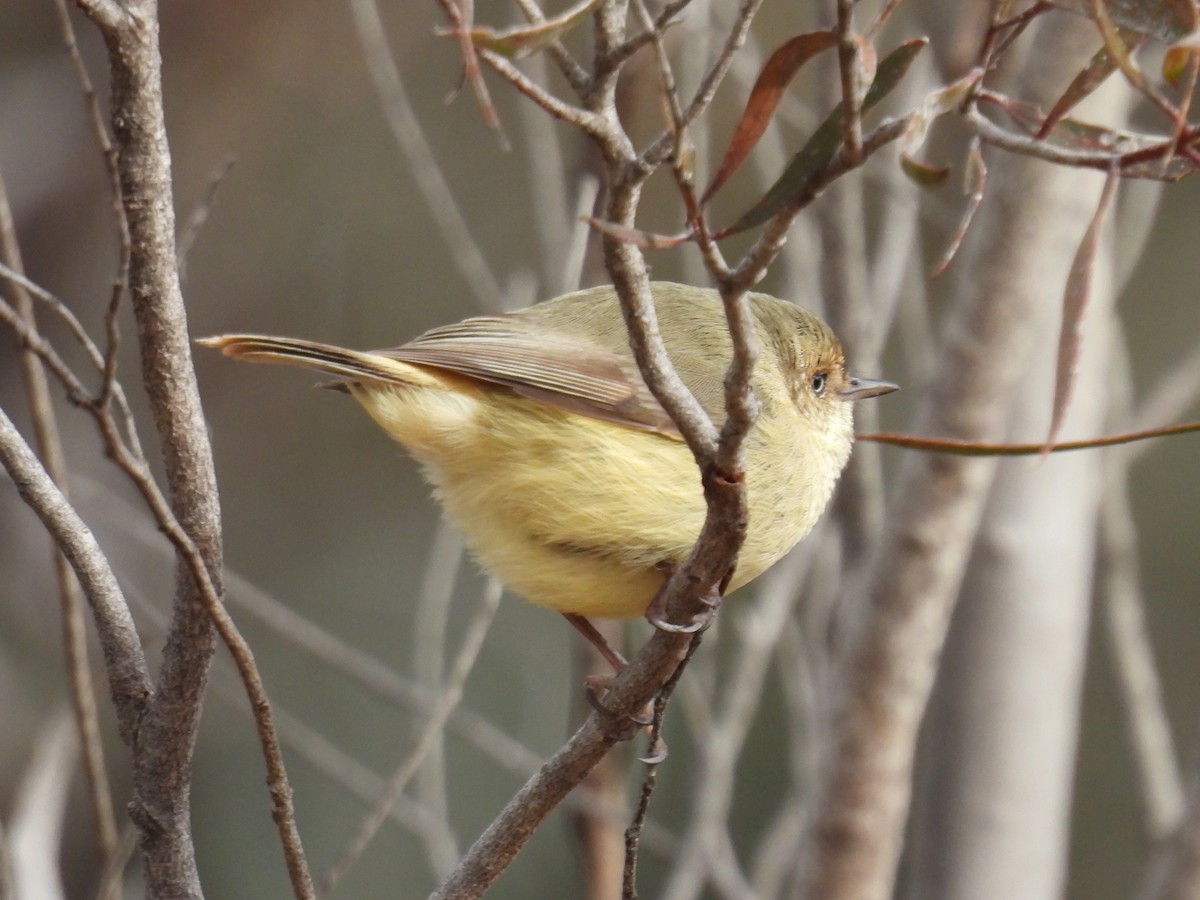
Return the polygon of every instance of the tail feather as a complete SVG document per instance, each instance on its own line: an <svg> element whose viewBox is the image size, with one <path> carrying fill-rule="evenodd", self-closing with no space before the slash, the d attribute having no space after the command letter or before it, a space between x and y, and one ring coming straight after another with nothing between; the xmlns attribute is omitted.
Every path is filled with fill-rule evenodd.
<svg viewBox="0 0 1200 900"><path fill-rule="evenodd" d="M230 334L199 339L197 343L219 349L225 356L257 362L297 365L355 381L368 380L408 385L427 384L435 380L430 374L413 365L368 352L357 351L305 340L246 334Z"/></svg>

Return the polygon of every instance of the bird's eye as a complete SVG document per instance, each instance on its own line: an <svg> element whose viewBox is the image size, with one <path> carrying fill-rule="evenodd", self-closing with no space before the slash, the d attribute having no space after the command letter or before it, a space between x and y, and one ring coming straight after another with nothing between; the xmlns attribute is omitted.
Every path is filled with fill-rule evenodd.
<svg viewBox="0 0 1200 900"><path fill-rule="evenodd" d="M826 389L828 376L826 372L818 372L813 375L810 383L814 394L818 397L822 397Z"/></svg>

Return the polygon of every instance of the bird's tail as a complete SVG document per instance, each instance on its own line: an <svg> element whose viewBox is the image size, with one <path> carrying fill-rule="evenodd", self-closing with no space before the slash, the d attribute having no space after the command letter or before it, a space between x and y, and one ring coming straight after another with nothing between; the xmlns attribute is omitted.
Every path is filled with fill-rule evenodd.
<svg viewBox="0 0 1200 900"><path fill-rule="evenodd" d="M225 356L257 362L297 365L358 382L364 380L409 385L426 385L439 380L433 374L414 365L376 353L351 350L321 343L297 339L245 334L230 334L198 339L196 343L219 349Z"/></svg>

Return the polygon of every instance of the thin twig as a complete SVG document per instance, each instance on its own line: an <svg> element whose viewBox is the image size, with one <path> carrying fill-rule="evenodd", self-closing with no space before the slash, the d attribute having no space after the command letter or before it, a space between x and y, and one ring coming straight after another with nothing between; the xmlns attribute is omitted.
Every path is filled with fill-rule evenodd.
<svg viewBox="0 0 1200 900"><path fill-rule="evenodd" d="M63 553L54 550L54 567L59 590L63 640L71 702L79 738L89 798L96 826L97 844L103 858L110 858L116 851L118 836L100 732L96 701L89 663L83 614L84 600L80 588ZM67 468L44 367L36 353L26 349L21 355L28 401L39 455L49 475L67 496ZM0 260L16 272L23 268L5 181L0 173ZM37 330L33 302L26 290L9 281L12 304L32 329ZM116 898L117 883L109 881L101 885L98 897Z"/></svg>
<svg viewBox="0 0 1200 900"><path fill-rule="evenodd" d="M862 113L863 87L860 72L859 49L857 45L853 19L853 0L836 0L837 19L836 32L838 40L838 57L843 109L843 144L850 163L861 162L862 146Z"/></svg>
<svg viewBox="0 0 1200 900"><path fill-rule="evenodd" d="M488 50L479 50L479 55L493 70L503 77L517 90L557 119L575 126L588 133L592 133L600 126L600 121L587 110L567 103L559 99L544 88L534 82L505 57Z"/></svg>
<svg viewBox="0 0 1200 900"><path fill-rule="evenodd" d="M672 69L660 31L649 15L642 0L636 0L635 7L642 21L643 27L652 38L660 77L660 88L671 118L669 123L674 142L670 156L671 167L683 202L688 226L693 233L710 276L719 284L728 282L729 268L708 227L701 202L695 188L694 169L694 150L679 98Z"/></svg>
<svg viewBox="0 0 1200 900"><path fill-rule="evenodd" d="M646 45L658 39L657 35L662 34L677 17L691 4L694 0L672 0L665 5L657 16L639 33L630 38L613 50L605 61L606 67L618 67Z"/></svg>
<svg viewBox="0 0 1200 900"><path fill-rule="evenodd" d="M444 517L438 523L415 604L413 635L413 668L418 679L430 692L441 697L445 693L446 665L450 611L465 549L461 533ZM461 854L456 840L449 826L450 818L446 781L445 723L431 739L417 776L416 791L419 800L442 825L428 830L424 836L426 852L440 878L448 874Z"/></svg>
<svg viewBox="0 0 1200 900"><path fill-rule="evenodd" d="M578 96L582 96L588 90L590 83L589 73L570 54L559 40L555 40L547 46L546 50L558 67L564 77ZM533 0L514 0L530 23L537 24L545 21L545 16Z"/></svg>
<svg viewBox="0 0 1200 900"><path fill-rule="evenodd" d="M142 832L141 847L148 893L163 896L200 894L188 802L194 748L206 680L214 648L214 624L234 655L254 705L277 825L293 889L298 897L312 897L312 888L294 819L290 790L271 723L269 706L250 652L222 606L222 548L219 506L211 450L194 371L175 251L175 225L168 144L163 108L158 9L155 0L127 0L123 8L107 0L77 0L104 35L110 69L112 117L120 200L128 221L130 246L129 284L142 364L142 378L158 433L170 502L166 507L144 465L129 456L109 416L97 416L105 442L141 492L177 551L177 575L173 610L156 691L139 718L136 739L132 740L134 798L129 811ZM115 288L109 313L110 355L114 352L116 302L121 292ZM110 357L100 400L108 398L116 367Z"/></svg>
<svg viewBox="0 0 1200 900"><path fill-rule="evenodd" d="M750 609L742 608L731 622L738 644L736 652L729 654L734 668L719 679L712 718L699 742L696 782L705 786L694 802L687 828L680 837L681 854L661 895L668 900L682 900L700 895L716 864L718 847L736 794L737 764L763 695L763 688L778 642L783 638L785 624L801 598L792 578L777 577L758 593ZM746 883L745 874L738 872L741 882Z"/></svg>
<svg viewBox="0 0 1200 900"><path fill-rule="evenodd" d="M451 257L482 309L496 311L503 309L504 291L480 250L446 180L440 164L409 101L399 69L391 53L376 0L352 0L350 7L358 36L374 87L394 139L414 175L414 180L425 200L434 222L442 233L445 245L451 249Z"/></svg>
<svg viewBox="0 0 1200 900"><path fill-rule="evenodd" d="M119 583L95 537L54 483L6 414L0 408L0 460L24 500L39 517L71 564L92 610L122 740L129 746L134 741L140 720L152 692L145 657Z"/></svg>
<svg viewBox="0 0 1200 900"><path fill-rule="evenodd" d="M473 668L484 639L489 630L502 594L502 585L493 578L489 583L470 623L451 668L438 706L425 722L414 747L393 773L377 803L362 823L357 833L321 880L321 895L328 895L362 853L439 737L450 714L460 701L467 678Z"/></svg>
<svg viewBox="0 0 1200 900"><path fill-rule="evenodd" d="M1108 172L1114 163L1129 162L1129 155L1110 151L1067 148L1030 136L1009 131L995 124L971 104L962 111L962 119L984 141L1012 152L1069 167L1097 169ZM1136 154L1137 159L1157 157L1168 151L1170 146L1165 142L1161 148L1148 148Z"/></svg>
<svg viewBox="0 0 1200 900"><path fill-rule="evenodd" d="M1032 443L1004 443L886 433L860 434L857 439L928 452L962 456L995 457L1026 456L1040 455L1044 452L1056 453L1116 446L1163 437L1200 432L1200 422L1193 421L1094 438L1060 442L1049 445Z"/></svg>
<svg viewBox="0 0 1200 900"><path fill-rule="evenodd" d="M179 262L179 275L181 283L186 282L187 266L187 257L195 241L204 227L214 207L218 191L236 162L236 158L231 153L226 158L216 172L210 177L203 196L188 218L178 239L176 252Z"/></svg>
<svg viewBox="0 0 1200 900"><path fill-rule="evenodd" d="M1164 705L1161 684L1145 620L1144 603L1138 576L1137 539L1128 493L1126 460L1112 459L1106 467L1107 488L1103 495L1100 521L1097 581L1109 650L1122 701L1121 709L1127 728L1140 789L1145 833L1150 842L1162 841L1178 826L1184 810L1184 790L1171 729Z"/></svg>
<svg viewBox="0 0 1200 900"><path fill-rule="evenodd" d="M666 746L662 737L662 729L669 700L689 662L702 642L704 632L697 632L692 638L685 658L656 696L650 734L649 757L644 760L645 768L643 780L639 793L639 800L632 819L625 833L626 856L623 874L623 900L637 900L636 879L638 852L649 809L649 803L655 789L657 768L666 758Z"/></svg>
<svg viewBox="0 0 1200 900"><path fill-rule="evenodd" d="M128 288L132 255L132 243L128 218L124 201L124 189L120 177L118 152L106 128L98 99L79 50L72 22L68 13L65 0L54 0L63 39L78 81L92 133L104 160L109 184L109 196L118 243L118 264L105 317L106 340L102 367L103 381L99 395L103 404L107 404L114 395L119 344L118 310Z"/></svg>
<svg viewBox="0 0 1200 900"><path fill-rule="evenodd" d="M732 65L739 51L743 46L754 18L762 4L762 0L743 0L722 50L699 85L694 96L682 113L680 121L682 125L689 125L698 119L710 106L718 88ZM677 128L665 132L648 146L642 157L644 163L651 166L659 164L672 150L675 144Z"/></svg>
<svg viewBox="0 0 1200 900"><path fill-rule="evenodd" d="M105 356L89 335L80 321L63 301L0 261L0 279L9 281L45 304L54 315L65 323L72 336L79 344L98 373L104 375L108 365ZM92 402L92 395L51 347L17 315L14 309L4 314L4 322L15 330L22 342L37 354L67 389L73 403L84 406ZM146 459L138 438L136 423L124 391L119 382L111 385L110 394L121 415L124 438L132 453L141 460Z"/></svg>

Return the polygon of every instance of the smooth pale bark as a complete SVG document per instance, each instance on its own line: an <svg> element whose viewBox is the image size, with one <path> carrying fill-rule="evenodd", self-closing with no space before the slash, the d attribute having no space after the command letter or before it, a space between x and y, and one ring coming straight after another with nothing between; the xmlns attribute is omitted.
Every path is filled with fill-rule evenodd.
<svg viewBox="0 0 1200 900"><path fill-rule="evenodd" d="M1096 534L1103 477L1101 455L1089 452L1038 459L1013 459L1000 463L960 595L923 740L909 898L1035 899L1060 897L1066 877L1069 819L1091 598ZM1038 210L1039 236L1021 260L1025 289L1034 293L1035 339L1029 355L1025 385L1014 393L1010 438L1028 441L1043 439L1049 429L1064 286L1073 256L1096 208L1103 177L1059 169L1024 187L1025 201ZM1062 439L1100 434L1106 422L1112 297L1110 242L1103 241L1096 263L1075 392ZM1043 35L1066 52L1072 49L1066 36Z"/></svg>

